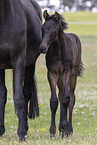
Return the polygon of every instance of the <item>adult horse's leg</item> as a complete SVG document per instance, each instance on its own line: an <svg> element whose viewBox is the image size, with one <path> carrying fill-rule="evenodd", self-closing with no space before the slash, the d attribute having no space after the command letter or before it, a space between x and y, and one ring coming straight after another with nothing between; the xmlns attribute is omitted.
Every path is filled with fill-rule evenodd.
<svg viewBox="0 0 97 145"><path fill-rule="evenodd" d="M7 98L7 90L5 84L5 70L0 69L0 136L2 136L5 131L4 122L4 118L5 106Z"/></svg>
<svg viewBox="0 0 97 145"><path fill-rule="evenodd" d="M23 90L26 101L26 113L28 110L28 101L30 103L29 108L29 118L33 118L33 119L37 116L39 116L39 109L37 97L37 92L35 80L34 76L35 68L35 63L33 64L29 65L31 66L26 67L25 73L24 84L24 90Z"/></svg>
<svg viewBox="0 0 97 145"><path fill-rule="evenodd" d="M56 77L50 72L48 72L48 80L50 85L51 93L50 105L51 111L51 121L50 132L51 136L54 136L56 132L55 118L56 111L58 106L58 99L56 93L56 86L58 77Z"/></svg>
<svg viewBox="0 0 97 145"><path fill-rule="evenodd" d="M64 136L68 136L68 126L67 115L67 111L69 106L70 96L70 84L71 70L70 68L67 68L65 71L64 75L62 76L63 84L63 94L61 98L61 106L62 120L62 125L61 123L62 131L62 139Z"/></svg>
<svg viewBox="0 0 97 145"><path fill-rule="evenodd" d="M76 86L77 76L78 75L73 75L71 78L70 91L70 97L69 110L69 119L68 130L68 134L72 134L73 132L72 121L72 117L73 109L75 102L75 96L74 91Z"/></svg>
<svg viewBox="0 0 97 145"><path fill-rule="evenodd" d="M20 141L21 140L25 140L25 134L27 133L27 129L28 125L27 127L26 114L25 99L23 93L23 83L25 68L25 52L20 54L19 54L15 60L14 58L13 65L14 73L15 89L14 101L17 114L18 118L18 124L19 124L18 128L18 132L17 132L19 136Z"/></svg>

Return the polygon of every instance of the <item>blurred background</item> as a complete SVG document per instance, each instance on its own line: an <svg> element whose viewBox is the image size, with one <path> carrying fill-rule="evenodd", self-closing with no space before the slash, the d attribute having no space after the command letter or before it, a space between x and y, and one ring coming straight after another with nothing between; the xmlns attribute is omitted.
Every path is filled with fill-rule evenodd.
<svg viewBox="0 0 97 145"><path fill-rule="evenodd" d="M43 9L41 10L48 9L48 11L52 11L57 10L60 12L65 12L63 11L68 12L70 11L73 12L81 10L90 11L95 12L93 13L97 12L97 0L37 0L37 1L41 7Z"/></svg>

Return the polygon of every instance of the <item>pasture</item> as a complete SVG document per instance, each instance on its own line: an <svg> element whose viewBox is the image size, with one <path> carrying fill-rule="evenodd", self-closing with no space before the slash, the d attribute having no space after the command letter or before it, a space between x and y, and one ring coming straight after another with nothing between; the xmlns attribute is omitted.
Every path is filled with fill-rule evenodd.
<svg viewBox="0 0 97 145"><path fill-rule="evenodd" d="M97 143L97 24L94 22L97 22L97 14L94 14L90 12L78 12L74 13L65 13L63 14L67 22L69 22L69 27L67 31L68 32L73 32L77 34L80 38L82 43L82 59L85 68L84 73L82 77L78 77L78 80L76 90L76 101L73 113L73 135L67 138L61 139L61 137L59 134L58 128L59 122L59 115L60 105L58 108L56 116L56 135L54 138L50 138L49 134L50 120L50 107L49 103L50 97L50 91L48 83L46 74L45 57L44 55L40 55L36 64L36 76L38 92L39 105L40 109L40 116L34 120L29 120L29 129L27 137L26 136L27 143L22 142L24 143L23 144L33 145L48 145L46 144L55 145L89 145L93 145ZM18 123L17 121L17 117L14 112L14 106L12 94L12 75L11 70L7 70L6 73L6 83L8 91L7 97L8 97L6 106L5 115L5 122L6 130L5 134L1 137L0 138L0 144L12 145L21 144L18 142L17 133L17 127ZM92 24L88 24L84 23L83 24L71 23L72 22L93 22Z"/></svg>

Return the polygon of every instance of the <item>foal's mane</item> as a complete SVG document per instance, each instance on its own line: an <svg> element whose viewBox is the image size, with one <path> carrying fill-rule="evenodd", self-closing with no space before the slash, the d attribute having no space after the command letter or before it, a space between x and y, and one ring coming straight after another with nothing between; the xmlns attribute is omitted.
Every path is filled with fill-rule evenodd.
<svg viewBox="0 0 97 145"><path fill-rule="evenodd" d="M68 23L67 23L62 15L60 15L61 22L63 30L66 30L68 27ZM48 19L48 20L54 18L54 15L51 15Z"/></svg>
<svg viewBox="0 0 97 145"><path fill-rule="evenodd" d="M61 23L64 31L65 30L68 28L68 23L67 23L62 15L60 15Z"/></svg>
<svg viewBox="0 0 97 145"><path fill-rule="evenodd" d="M66 30L68 27L68 23L67 23L62 15L59 15L60 17L61 22L63 30ZM53 18L54 20L54 14L52 15L48 18L48 20Z"/></svg>

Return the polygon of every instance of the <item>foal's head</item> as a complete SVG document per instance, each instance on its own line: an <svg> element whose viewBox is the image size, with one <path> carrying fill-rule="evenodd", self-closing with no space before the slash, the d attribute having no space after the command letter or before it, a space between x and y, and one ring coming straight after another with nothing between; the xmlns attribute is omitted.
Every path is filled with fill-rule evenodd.
<svg viewBox="0 0 97 145"><path fill-rule="evenodd" d="M42 38L43 38L40 46L40 50L42 53L46 53L47 52L49 47L53 42L56 38L57 34L58 36L59 29L63 29L62 30L67 28L67 24L64 20L64 23L63 20L62 16L60 16L56 11L55 14L50 16L47 12L47 10L45 10L43 14L45 21L45 22L42 26Z"/></svg>

